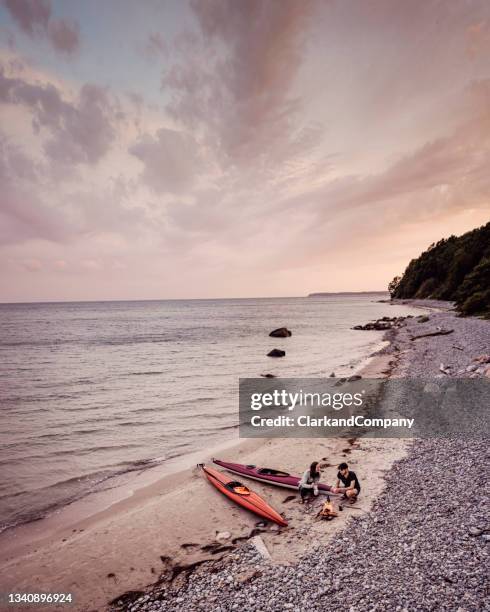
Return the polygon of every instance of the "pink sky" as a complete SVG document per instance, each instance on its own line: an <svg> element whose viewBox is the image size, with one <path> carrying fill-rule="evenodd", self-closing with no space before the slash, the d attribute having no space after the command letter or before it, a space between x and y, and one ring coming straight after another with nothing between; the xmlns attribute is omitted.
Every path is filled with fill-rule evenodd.
<svg viewBox="0 0 490 612"><path fill-rule="evenodd" d="M159 2L88 2L37 0L1 0L0 5L0 251L0 301L190 298L302 295L315 291L380 290L430 243L486 223L490 216L490 4L486 1L458 2L369 0L365 2L278 0Z"/></svg>

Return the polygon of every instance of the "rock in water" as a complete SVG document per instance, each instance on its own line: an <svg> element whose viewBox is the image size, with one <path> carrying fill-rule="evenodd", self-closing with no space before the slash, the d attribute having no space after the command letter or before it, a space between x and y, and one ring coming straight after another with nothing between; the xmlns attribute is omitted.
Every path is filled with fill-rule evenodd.
<svg viewBox="0 0 490 612"><path fill-rule="evenodd" d="M282 337L280 338L290 337L293 333L285 327L284 327L273 330L269 335L271 337Z"/></svg>
<svg viewBox="0 0 490 612"><path fill-rule="evenodd" d="M267 355L267 356L272 357L284 357L286 354L287 353L283 350L277 349L272 349Z"/></svg>

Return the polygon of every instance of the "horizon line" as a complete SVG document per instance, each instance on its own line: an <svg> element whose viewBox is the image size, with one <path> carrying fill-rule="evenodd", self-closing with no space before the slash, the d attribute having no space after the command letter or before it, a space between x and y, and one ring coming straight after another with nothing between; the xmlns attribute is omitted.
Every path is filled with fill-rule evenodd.
<svg viewBox="0 0 490 612"><path fill-rule="evenodd" d="M0 301L0 305L16 305L39 304L63 304L86 303L103 303L126 302L152 302L175 301L203 301L236 300L271 299L290 299L327 296L328 295L347 295L370 294L385 294L390 293L386 290L362 290L360 291L337 291L313 292L305 295L285 296L260 296L238 297L182 298L153 298L131 299L96 299L74 300L43 300L21 301Z"/></svg>

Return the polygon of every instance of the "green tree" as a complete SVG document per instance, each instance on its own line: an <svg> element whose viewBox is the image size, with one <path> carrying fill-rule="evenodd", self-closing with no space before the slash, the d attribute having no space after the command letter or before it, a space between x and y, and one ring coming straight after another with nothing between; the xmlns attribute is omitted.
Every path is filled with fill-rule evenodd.
<svg viewBox="0 0 490 612"><path fill-rule="evenodd" d="M388 285L388 290L390 294L391 298L394 298L398 287L400 283L401 279L401 277L396 275Z"/></svg>
<svg viewBox="0 0 490 612"><path fill-rule="evenodd" d="M434 243L417 258L410 262L401 278L395 277L388 286L391 296L397 298L430 298L456 301L457 307L462 314L474 314L490 316L490 222L483 226L466 233L458 237L452 236Z"/></svg>

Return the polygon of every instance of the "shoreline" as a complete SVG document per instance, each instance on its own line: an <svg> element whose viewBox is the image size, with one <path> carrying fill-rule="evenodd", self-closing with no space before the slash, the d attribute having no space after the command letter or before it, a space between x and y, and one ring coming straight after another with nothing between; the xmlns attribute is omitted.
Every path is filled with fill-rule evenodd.
<svg viewBox="0 0 490 612"><path fill-rule="evenodd" d="M37 590L46 589L46 585L55 583L57 590L69 591L71 585L76 584L80 593L92 593L80 608L75 601L73 609L103 609L106 603L124 591L138 589L155 582L164 568L160 557L172 557L174 568L184 568L203 561L214 561L224 554L208 551L216 541L214 530L191 529L188 538L180 530L171 537L162 538L159 546L155 544L154 533L168 529L183 517L168 512L164 520L158 518L158 500L162 498L162 510L176 498L187 507L186 519L190 525L196 522L196 511L191 507L197 495L208 509L207 517L200 516L198 520L204 524L219 521L223 526L222 531L232 531L231 540L248 540L260 519L232 506L218 496L193 470L187 467L156 478L150 484L136 488L132 494L80 519L75 520L76 514L80 512L80 501L72 514L70 506L64 509L62 520L56 515L4 532L1 537L2 545L0 556L3 590L25 588L32 591L36 585L27 576L36 575ZM345 440L288 440L289 467L280 457L284 454L284 440L234 440L224 443L221 457L246 461L248 456L256 462L262 455L264 464L276 463L283 468L293 469L307 457L314 456L331 457L331 462L337 463L347 456L343 451L347 447L349 456L355 458L361 450L351 449ZM269 546L275 545L277 561L294 562L304 551L300 534L293 554L290 541L281 547L281 536L272 532L265 536ZM376 351L364 360L363 370L374 376L385 364L384 358L376 355L386 343L379 340ZM254 489L271 500L272 505L282 511L288 492L254 485ZM125 534L126 544L120 547L118 555L114 554L111 534ZM139 548L145 551L136 561L128 563L120 560ZM210 459L216 448L210 452L198 452L199 460ZM375 476L371 490L378 489L382 484L380 476ZM92 566L95 557L108 560L97 567ZM342 528L345 520L338 520L334 525L336 533ZM65 568L75 566L78 575L76 579ZM364 496L363 504L372 503L371 496ZM74 562L74 557L86 559L79 563ZM189 465L189 456L183 456L183 460ZM292 454L291 441L297 450ZM150 535L145 542L144 533ZM96 557L91 549L98 550ZM90 500L86 497L90 511Z"/></svg>
<svg viewBox="0 0 490 612"><path fill-rule="evenodd" d="M45 572L33 571L39 589L55 576L57 590L75 588L81 593L92 593L80 608L75 602L75 609L102 609L108 601L126 591L142 589L156 582L162 574L188 572L190 568L205 561L213 562L225 556L228 550L216 551L216 533L202 525L220 525L219 531L231 531L230 542L247 541L256 528L257 518L227 504L192 470L187 469L163 477L79 523L76 529L67 528L19 548L18 540L2 551L2 575L17 591L21 590L22 574L29 574L31 565L47 568ZM341 439L288 440L287 456L288 466L284 454L284 440L233 440L222 458L238 458L246 463L248 455L257 464L276 464L286 469L298 471L297 465L304 463L305 457L323 457L333 466L346 459L357 468L359 462L370 475L361 474L366 486L358 503L359 513L367 513L384 487L384 475L398 459L406 455L408 444L401 440L385 441L368 440L350 445ZM276 563L287 564L297 562L311 544L304 531L305 517L303 511L286 503L287 491L253 486L259 494L264 494L279 511L286 507L293 528L289 536L272 530L261 534ZM383 339L383 346L368 358L362 370L362 376L389 376L393 369L393 357L389 351L390 344ZM348 509L341 517L315 531L314 538L324 545L344 528L356 510ZM124 543L119 541L115 555L113 538L124 533ZM332 480L334 471L331 467L324 481ZM218 548L228 549L230 544L226 542ZM200 500L199 508L195 508L195 497ZM73 557L81 557L85 562L76 562ZM176 531L168 528L180 522ZM155 533L163 533L156 542ZM102 560L94 568L94 559ZM32 592L34 586L31 581L29 587ZM164 510L165 517L158 516Z"/></svg>
<svg viewBox="0 0 490 612"><path fill-rule="evenodd" d="M140 599L126 599L131 612L211 609L223 611L241 609L281 612L285 609L320 611L325 609L325 596L329 605L341 610L369 611L378 606L380 610L437 609L442 606L446 609L476 610L481 608L488 581L485 575L486 542L490 536L486 516L488 499L481 495L485 472L486 440L459 439L409 440L387 468L373 502L362 515L351 514L348 528L335 521L322 525L328 537L307 537L312 528L311 520L304 528L305 552L293 565L275 561L273 548L271 561L261 559L254 547L247 544L238 551L232 551L226 560L211 562L188 572L182 579L146 592ZM410 319L401 328L388 331L384 337L391 340L372 361L382 368L383 375L428 378L451 376L490 376L490 364L483 371L475 370L474 360L490 345L490 324L479 319L458 319L448 304L432 304L430 316ZM449 325L453 327L454 336L437 336L420 334ZM390 440L378 440L378 459L385 457ZM466 495L454 497L454 482L466 482ZM437 488L427 486L428 465L438 484ZM450 374L440 373L439 359L447 363ZM281 587L279 591L273 586L278 580ZM483 477L475 479L474 469ZM355 466L353 455L348 462ZM370 441L362 439L360 447Z"/></svg>
<svg viewBox="0 0 490 612"><path fill-rule="evenodd" d="M127 477L127 482L117 483L107 489L97 492L91 492L71 503L60 507L46 516L6 528L0 534L0 563L11 558L5 553L18 555L26 552L34 543L47 541L60 534L66 535L68 528L84 528L89 524L96 522L98 517L105 516L106 511L112 510L116 512L121 509L125 510L126 504L129 508L152 495L152 490L162 482L162 487L179 474L189 476L189 466L208 460L224 451L237 452L243 448L252 450L265 443L264 439L248 439L232 438L224 440L207 450L202 449L180 455L148 468L144 468L123 474L122 478ZM363 373L366 368L372 368L373 375L377 377L375 364L381 349L388 344L382 339L374 343L370 354L360 359L358 372ZM352 374L351 368L356 367L348 363L339 366L337 371L342 371L345 376ZM122 479L120 477L114 477L114 481Z"/></svg>
<svg viewBox="0 0 490 612"><path fill-rule="evenodd" d="M325 531L333 531L328 538L308 537L314 525L310 520L303 530L308 544L304 553L293 565L274 561L261 558L254 546L246 545L223 560L199 566L176 580L148 591L136 600L129 593L121 598L122 609L137 612L211 609L222 612L237 610L282 612L287 609L307 612L324 612L326 605L341 611L412 610L457 609L463 611L482 610L488 593L487 544L490 538L486 474L487 440L483 434L476 438L412 439L387 470L380 490L369 510L361 515L351 515L348 529L336 529L338 520L322 525ZM392 376L408 376L421 378L470 377L490 377L490 326L488 321L474 318L459 319L447 306L434 308L429 316L411 319L385 335L392 340L381 352ZM390 440L378 440L380 455L385 454ZM430 332L451 326L451 334L439 335ZM460 492L455 493L455 483L466 483ZM443 373L439 364L442 359L446 365Z"/></svg>
<svg viewBox="0 0 490 612"><path fill-rule="evenodd" d="M197 428L190 426L188 438L186 430L182 434L184 443L190 438L190 445L180 444L180 435L175 433L174 438L179 443L160 446L151 445L151 450L143 443L134 461L121 461L117 454L102 464L95 462L93 470L70 470L61 478L56 472L45 487L32 491L28 484L25 492L20 481L20 490L28 494L37 493L31 504L28 496L20 508L21 512L15 512L8 505L0 530L0 549L5 535L14 530L22 532L32 523L43 523L49 529L68 524L77 518L77 507L81 518L85 518L132 494L136 490L170 473L182 470L193 461L193 457L204 451L206 447L195 433ZM333 358L327 357L327 363L315 362L319 357L314 357L309 367L308 354L304 359L296 357L292 364L286 360L285 369L294 372L303 367L306 376L327 376L334 368L340 376L348 376L360 368L378 346L380 339L372 336L365 341L358 342L353 352L335 352ZM212 444L219 449L224 445L239 443L237 428L227 413L226 426L227 431L221 432L219 427L213 432L214 438ZM262 363L247 376L262 376L261 372L271 372L276 375L287 376L280 361L262 358ZM49 486L57 487L61 490L66 481L74 484L67 493L59 495L54 491L54 498L50 496ZM325 350L319 342L315 352L324 360ZM303 343L305 351L309 351L310 343ZM93 443L89 437L88 443L97 446L98 442ZM350 321L344 328L349 330ZM75 483L80 476L81 484ZM180 446L185 446L181 455ZM254 352L258 348L254 341ZM113 446L117 452L117 443ZM12 507L16 500L12 498ZM189 423L196 423L192 418ZM306 370L302 364L307 363ZM99 472L102 477L99 481Z"/></svg>

